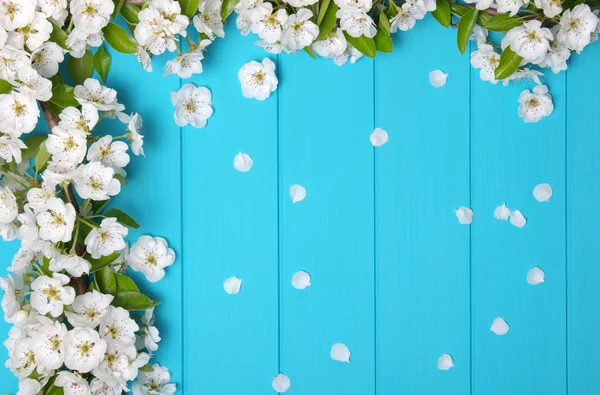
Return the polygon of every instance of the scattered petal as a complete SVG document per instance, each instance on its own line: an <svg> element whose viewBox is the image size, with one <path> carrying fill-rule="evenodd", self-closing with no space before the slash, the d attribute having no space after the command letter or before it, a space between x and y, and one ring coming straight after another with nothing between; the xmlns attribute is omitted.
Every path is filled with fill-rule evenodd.
<svg viewBox="0 0 600 395"><path fill-rule="evenodd" d="M293 203L296 203L301 201L305 199L306 195L306 190L303 186L298 184L295 184L290 187L290 196L292 199Z"/></svg>
<svg viewBox="0 0 600 395"><path fill-rule="evenodd" d="M471 224L473 221L473 212L470 208L463 206L461 207L455 211L460 224Z"/></svg>
<svg viewBox="0 0 600 395"><path fill-rule="evenodd" d="M298 271L293 275L292 280L292 284L294 288L302 290L311 285L310 281L311 279L310 274L304 271Z"/></svg>
<svg viewBox="0 0 600 395"><path fill-rule="evenodd" d="M525 226L527 221L525 217L523 215L519 210L515 210L511 212L510 219L510 223L515 226L521 228Z"/></svg>
<svg viewBox="0 0 600 395"><path fill-rule="evenodd" d="M240 290L241 286L242 280L236 277L237 276L233 276L228 278L223 282L223 287L225 291L226 292L233 295L238 294Z"/></svg>
<svg viewBox="0 0 600 395"><path fill-rule="evenodd" d="M281 393L283 393L287 391L291 386L291 382L289 378L285 375L283 374L279 374L273 379L272 384L272 386L276 392Z"/></svg>
<svg viewBox="0 0 600 395"><path fill-rule="evenodd" d="M492 325L490 329L493 332L497 335L503 335L507 333L509 329L508 325L504 319L500 317L496 317L498 318L495 318Z"/></svg>
<svg viewBox="0 0 600 395"><path fill-rule="evenodd" d="M371 133L370 137L370 141L372 145L377 147L383 145L388 142L389 138L388 133L385 129L377 128Z"/></svg>
<svg viewBox="0 0 600 395"><path fill-rule="evenodd" d="M534 285L534 286L539 284L545 282L545 274L543 270L542 270L538 267L534 267L528 272L527 277L527 281L530 285Z"/></svg>
<svg viewBox="0 0 600 395"><path fill-rule="evenodd" d="M536 200L540 202L548 202L553 193L552 189L550 185L546 183L543 183L536 186L533 191L533 194Z"/></svg>
<svg viewBox="0 0 600 395"><path fill-rule="evenodd" d="M342 343L337 343L332 346L330 353L332 359L337 361L349 363L350 361L350 355L351 355L350 351L346 345Z"/></svg>
<svg viewBox="0 0 600 395"><path fill-rule="evenodd" d="M453 360L450 354L443 354L443 355L439 357L437 364L438 369L443 370L448 370L454 367Z"/></svg>
<svg viewBox="0 0 600 395"><path fill-rule="evenodd" d="M505 203L502 204L504 205L498 206L495 210L494 215L496 219L502 220L506 220L510 217L511 213L510 209L507 207Z"/></svg>
<svg viewBox="0 0 600 395"><path fill-rule="evenodd" d="M446 83L447 78L448 74L446 74L442 71L440 70L434 70L429 74L429 78L430 82L434 87L439 88L445 85Z"/></svg>
<svg viewBox="0 0 600 395"><path fill-rule="evenodd" d="M234 160L233 165L236 170L241 172L245 172L249 171L252 167L253 165L253 161L251 157L247 154L240 152L234 157Z"/></svg>

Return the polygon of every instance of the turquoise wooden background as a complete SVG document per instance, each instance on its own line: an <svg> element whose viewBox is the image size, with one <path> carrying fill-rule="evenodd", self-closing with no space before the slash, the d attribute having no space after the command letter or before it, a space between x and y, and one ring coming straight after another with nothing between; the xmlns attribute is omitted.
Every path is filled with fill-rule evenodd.
<svg viewBox="0 0 600 395"><path fill-rule="evenodd" d="M272 394L271 379L281 371L291 378L291 395L435 395L591 395L600 393L600 301L597 283L600 276L599 208L600 132L598 125L600 43L573 57L568 72L545 79L554 97L555 114L537 124L524 124L517 115L519 92L530 85L503 87L483 82L455 46L455 30L443 30L429 17L412 31L395 35L395 53L339 67L326 60L314 61L304 54L276 57L280 87L265 103L243 98L236 73L243 63L266 56L262 49L253 45L254 37L242 37L230 26L225 40L218 40L209 50L203 74L190 80L212 90L215 113L205 129L177 128L168 94L183 83L175 76L161 77L166 55L154 61L155 73L143 73L133 57L115 55L108 85L118 89L120 100L145 117L146 157L133 159L130 182L117 202L141 222L145 233L166 237L179 256L159 285L146 284L145 291L164 302L156 311L162 338L156 360L170 369L181 393L215 395ZM493 210L504 202L525 214L529 222L522 230L494 218ZM351 364L335 363L328 354L335 342L346 342L352 353ZM231 163L238 150L252 155L254 166L248 174L235 171ZM310 272L313 285L302 292L291 287L291 277L298 269ZM549 182L555 191L549 203L539 203L531 196L534 185ZM453 211L461 205L473 207L476 219L471 226L460 226ZM373 149L368 137L375 126L389 130L389 144ZM233 274L243 279L241 292L234 297L223 292L222 281ZM539 266L546 272L546 283L532 288L525 280L529 268ZM447 86L437 90L429 84L428 73L439 68L449 74ZM504 316L511 328L506 336L496 336L488 330L495 316ZM306 200L293 206L287 188L299 182L309 191ZM16 392L16 382L6 369L0 371L1 391ZM455 369L439 371L435 362L444 352L454 356ZM4 243L0 248L7 266L17 245ZM3 338L9 327L0 324Z"/></svg>

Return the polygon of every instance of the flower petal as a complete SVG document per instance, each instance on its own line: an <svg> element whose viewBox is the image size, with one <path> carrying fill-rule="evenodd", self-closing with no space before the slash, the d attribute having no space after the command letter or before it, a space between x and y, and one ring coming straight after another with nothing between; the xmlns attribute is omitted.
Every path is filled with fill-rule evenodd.
<svg viewBox="0 0 600 395"><path fill-rule="evenodd" d="M546 183L543 183L536 186L533 191L533 194L536 200L540 202L548 202L553 193L552 189L550 185Z"/></svg>
<svg viewBox="0 0 600 395"><path fill-rule="evenodd" d="M272 386L275 391L279 393L283 393L287 391L291 386L291 382L289 378L285 375L284 374L280 374L275 377L274 378L272 382Z"/></svg>
<svg viewBox="0 0 600 395"><path fill-rule="evenodd" d="M247 154L240 152L234 157L234 160L233 165L236 170L241 172L245 172L249 171L252 167L253 165L253 161L251 157Z"/></svg>
<svg viewBox="0 0 600 395"><path fill-rule="evenodd" d="M350 355L351 355L350 351L346 345L342 343L337 343L332 346L330 353L330 355L332 359L337 361L349 363L350 361Z"/></svg>
<svg viewBox="0 0 600 395"><path fill-rule="evenodd" d="M295 184L290 187L290 197L292 198L292 202L295 203L299 202L305 199L306 195L306 190L303 186L298 184Z"/></svg>
<svg viewBox="0 0 600 395"><path fill-rule="evenodd" d="M534 285L534 286L539 284L545 282L545 274L543 270L542 271L539 267L535 267L531 269L530 270L527 275L527 281L530 285Z"/></svg>
<svg viewBox="0 0 600 395"><path fill-rule="evenodd" d="M387 143L389 138L388 133L385 129L377 128L371 133L370 138L370 142L371 142L373 146L381 146L386 143Z"/></svg>
<svg viewBox="0 0 600 395"><path fill-rule="evenodd" d="M448 74L443 73L443 71L439 70L434 70L429 74L429 78L431 85L437 88L439 88L445 85L446 83L447 78Z"/></svg>
<svg viewBox="0 0 600 395"><path fill-rule="evenodd" d="M310 274L304 271L298 271L293 275L292 280L292 284L294 288L303 290L304 289L311 285L310 281L311 279Z"/></svg>
<svg viewBox="0 0 600 395"><path fill-rule="evenodd" d="M460 224L471 224L473 221L473 212L470 208L463 206L456 210L455 211L455 212Z"/></svg>
<svg viewBox="0 0 600 395"><path fill-rule="evenodd" d="M505 334L509 331L509 327L505 320L500 317L496 317L498 318L495 318L491 327L490 330L491 331L500 336Z"/></svg>
<svg viewBox="0 0 600 395"><path fill-rule="evenodd" d="M454 367L453 360L450 354L443 354L443 355L439 357L437 364L438 369L443 370L448 370Z"/></svg>
<svg viewBox="0 0 600 395"><path fill-rule="evenodd" d="M511 212L510 219L510 223L515 226L519 228L521 228L525 226L527 221L525 217L523 215L519 210L515 210Z"/></svg>
<svg viewBox="0 0 600 395"><path fill-rule="evenodd" d="M223 283L223 287L225 291L226 292L233 295L238 294L240 290L241 286L242 280L235 276L234 276L227 278Z"/></svg>

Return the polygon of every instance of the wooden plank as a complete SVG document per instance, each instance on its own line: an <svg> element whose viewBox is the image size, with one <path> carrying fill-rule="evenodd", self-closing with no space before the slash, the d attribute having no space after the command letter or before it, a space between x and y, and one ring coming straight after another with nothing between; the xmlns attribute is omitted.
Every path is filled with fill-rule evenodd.
<svg viewBox="0 0 600 395"><path fill-rule="evenodd" d="M534 83L523 83L506 87L481 81L477 71L472 72L472 139L471 150L472 196L475 219L472 229L472 301L473 305L472 338L473 367L472 376L472 393L489 395L524 394L564 395L566 390L565 365L565 187L564 130L566 94L564 87L565 73L554 76L548 69L543 79L554 96L554 115L534 124L526 124L518 115L518 99L522 90L534 88ZM524 228L518 228L505 221L494 219L494 209L505 202L511 210L519 209L528 220ZM532 192L538 183L549 183L555 191L549 203L540 203L534 199ZM546 273L546 283L536 286L529 285L526 279L528 271L537 265ZM497 316L505 318L511 328L503 337L489 331L493 321Z"/></svg>
<svg viewBox="0 0 600 395"><path fill-rule="evenodd" d="M185 81L208 87L212 91L214 113L205 129L184 128L183 153L184 216L185 304L185 394L260 394L272 392L271 380L277 373L278 347L277 174L277 92L265 102L243 98L237 74L243 64L252 60L260 60L265 54L263 49L254 45L255 37L241 37L233 23L226 30L227 40L219 40L212 45L203 64L205 73ZM233 168L233 159L239 150L253 157L254 165L248 173L240 173ZM223 280L234 275L243 280L239 295L228 295L223 288Z"/></svg>
<svg viewBox="0 0 600 395"><path fill-rule="evenodd" d="M2 256L4 262L0 276L5 278L10 273L5 269L11 265L10 264L14 255L20 247L20 241L16 240L12 242L5 242L0 239L0 256ZM17 392L18 388L18 379L13 375L11 371L2 364L0 368L0 382L1 384L0 391L9 392ZM5 341L8 337L8 333L12 325L5 322L3 318L5 314L0 314L0 329L1 343ZM4 361L8 360L8 351L4 346L0 346L0 359Z"/></svg>
<svg viewBox="0 0 600 395"><path fill-rule="evenodd" d="M373 171L372 148L369 142L373 121L373 61L366 59L340 67L325 59L315 61L305 54L280 57L279 75L282 82L280 89L279 165L281 300L281 371L290 377L292 384L291 394L371 394L374 386L374 316L373 261ZM350 365L330 359L331 346L337 342L345 343L352 353ZM294 289L291 284L292 275L299 270L310 272L313 286L303 290ZM308 190L305 201L293 204L289 195L289 187L294 184L301 184Z"/></svg>
<svg viewBox="0 0 600 395"><path fill-rule="evenodd" d="M373 150L376 164L377 220L377 395L408 394L435 394L462 395L469 394L470 362L469 313L469 226L458 224L454 210L461 206L469 206L469 66L467 56L461 56L456 47L455 30L443 30L432 17L428 17L410 31L398 33L394 38L396 47L393 54L379 57L376 62L376 126L389 131L389 143ZM438 68L449 74L446 86L436 89L430 85L428 74ZM437 359L446 352L452 355L456 366L448 372L437 370Z"/></svg>
<svg viewBox="0 0 600 395"><path fill-rule="evenodd" d="M595 77L600 53L600 45L595 43L583 51L581 56L574 56L567 72L567 151L567 276L568 370L568 395L583 395L600 393L600 377L597 373L599 365L600 342L598 338L600 299L598 298L596 280L600 275L600 244L597 239L597 226L600 220L600 211L597 206L596 196L600 191L600 185L597 174L600 169L600 158L597 153L600 148L600 137L598 123L598 92L600 81Z"/></svg>

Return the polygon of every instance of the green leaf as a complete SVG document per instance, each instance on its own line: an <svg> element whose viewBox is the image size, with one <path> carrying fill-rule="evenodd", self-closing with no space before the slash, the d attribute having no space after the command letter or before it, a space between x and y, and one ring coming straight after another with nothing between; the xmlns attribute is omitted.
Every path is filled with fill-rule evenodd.
<svg viewBox="0 0 600 395"><path fill-rule="evenodd" d="M221 13L220 15L223 21L226 21L228 17L232 14L234 8L238 2L238 0L224 0L221 7Z"/></svg>
<svg viewBox="0 0 600 395"><path fill-rule="evenodd" d="M323 19L328 9L329 3L330 5L331 0L320 0L319 3L319 11L317 17L317 25L320 26Z"/></svg>
<svg viewBox="0 0 600 395"><path fill-rule="evenodd" d="M119 52L127 54L132 54L137 52L136 44L130 36L119 26L111 22L109 22L107 26L102 29L105 39L109 44L112 47Z"/></svg>
<svg viewBox="0 0 600 395"><path fill-rule="evenodd" d="M152 372L153 372L153 368L148 364L145 365L137 369L140 371L145 372L147 373Z"/></svg>
<svg viewBox="0 0 600 395"><path fill-rule="evenodd" d="M500 32L505 32L515 27L522 25L524 22L522 18L515 16L511 16L507 14L501 14L492 18L486 22L481 25L491 31Z"/></svg>
<svg viewBox="0 0 600 395"><path fill-rule="evenodd" d="M68 50L69 48L66 43L68 36L69 35L58 26L56 24L52 23L52 29L53 29L50 35L50 41L54 42L63 48Z"/></svg>
<svg viewBox="0 0 600 395"><path fill-rule="evenodd" d="M109 266L105 266L105 267L95 272L95 280L101 292L105 294L109 294L116 295L116 279L113 271Z"/></svg>
<svg viewBox="0 0 600 395"><path fill-rule="evenodd" d="M110 68L111 62L111 57L105 51L103 46L100 46L93 58L93 62L94 68L103 81L106 82L107 74Z"/></svg>
<svg viewBox="0 0 600 395"><path fill-rule="evenodd" d="M64 391L63 387L54 386L53 384L44 394L47 395L64 395Z"/></svg>
<svg viewBox="0 0 600 395"><path fill-rule="evenodd" d="M495 77L498 81L506 78L513 74L516 71L522 60L522 57L518 55L509 47L506 47L503 51L501 55L499 64L495 71Z"/></svg>
<svg viewBox="0 0 600 395"><path fill-rule="evenodd" d="M471 33L476 22L479 12L477 9L473 8L466 13L462 16L458 25L457 42L459 50L463 55L466 50L467 44Z"/></svg>
<svg viewBox="0 0 600 395"><path fill-rule="evenodd" d="M457 4L452 4L450 5L451 9L451 12L455 15L461 17L467 13L467 12L471 9Z"/></svg>
<svg viewBox="0 0 600 395"><path fill-rule="evenodd" d="M135 25L139 23L139 19L138 14L140 10L136 5L130 3L126 3L121 10L121 14L128 24L133 25Z"/></svg>
<svg viewBox="0 0 600 395"><path fill-rule="evenodd" d="M377 33L373 39L375 43L377 51L387 53L391 53L393 49L393 43L389 33L390 32L386 33L380 26L377 30Z"/></svg>
<svg viewBox="0 0 600 395"><path fill-rule="evenodd" d="M35 155L38 150L40 146L46 139L47 135L31 135L24 140L24 144L28 147L21 151L22 160L27 160L31 158Z"/></svg>
<svg viewBox="0 0 600 395"><path fill-rule="evenodd" d="M47 164L51 157L51 154L47 151L46 147L45 142L40 144L38 151L35 158L35 164L34 168L36 173L41 173L45 168Z"/></svg>
<svg viewBox="0 0 600 395"><path fill-rule="evenodd" d="M389 34L390 34L391 28L391 26L389 20L385 14L384 13L380 13L379 18L379 27L385 32Z"/></svg>
<svg viewBox="0 0 600 395"><path fill-rule="evenodd" d="M115 7L114 5L114 10L112 16L113 19L116 19L118 15L125 3L125 0L113 0Z"/></svg>
<svg viewBox="0 0 600 395"><path fill-rule="evenodd" d="M127 214L120 210L116 208L111 208L106 211L103 215L107 217L112 217L116 218L119 223L129 228L138 229L140 226L136 221Z"/></svg>
<svg viewBox="0 0 600 395"><path fill-rule="evenodd" d="M114 306L121 307L130 311L135 310L145 310L156 305L157 304L147 296L139 292L131 291L122 291L116 293L114 299L112 303Z"/></svg>
<svg viewBox="0 0 600 395"><path fill-rule="evenodd" d="M391 19L397 15L398 14L398 10L397 7L393 1L391 0L390 3L390 4L386 12L386 15Z"/></svg>
<svg viewBox="0 0 600 395"><path fill-rule="evenodd" d="M96 214L100 214L103 209L112 201L112 198L109 198L109 199L101 201L92 201L91 206L92 204L92 213L98 215Z"/></svg>
<svg viewBox="0 0 600 395"><path fill-rule="evenodd" d="M114 252L108 256L104 256L98 259L94 259L88 256L85 259L89 261L92 266L90 270L90 273L96 272L106 267L116 260L121 255L120 252ZM83 223L80 224L83 225Z"/></svg>
<svg viewBox="0 0 600 395"><path fill-rule="evenodd" d="M78 106L79 104L75 98L74 92L74 88L68 85L60 84L53 87L52 92L52 96L49 101L49 102L54 104L62 108L65 108L71 106Z"/></svg>
<svg viewBox="0 0 600 395"><path fill-rule="evenodd" d="M451 22L451 12L450 5L448 0L437 0L437 5L436 10L433 11L432 14L439 23L446 28L450 26Z"/></svg>
<svg viewBox="0 0 600 395"><path fill-rule="evenodd" d="M128 185L127 179L123 176L119 174L114 174L114 178L116 179L120 182L121 186L125 186Z"/></svg>
<svg viewBox="0 0 600 395"><path fill-rule="evenodd" d="M493 17L487 13L485 12L479 12L477 19L476 24L480 24L478 25L483 26L490 21Z"/></svg>
<svg viewBox="0 0 600 395"><path fill-rule="evenodd" d="M8 82L4 80L0 79L0 94L6 94L11 92L13 88L13 86Z"/></svg>
<svg viewBox="0 0 600 395"><path fill-rule="evenodd" d="M55 86L60 84L64 84L64 83L63 79L60 73L58 73L51 77L50 79L54 87Z"/></svg>
<svg viewBox="0 0 600 395"><path fill-rule="evenodd" d="M85 244L85 239L92 229L92 227L86 223L80 221L78 227L79 225L79 233L77 239L77 243L78 241L81 245ZM89 256L84 259L87 259L92 265L92 270L94 266L93 260Z"/></svg>
<svg viewBox="0 0 600 395"><path fill-rule="evenodd" d="M304 46L304 51L308 53L313 59L316 59L316 56L311 46L306 46L305 48Z"/></svg>
<svg viewBox="0 0 600 395"><path fill-rule="evenodd" d="M376 45L374 39L363 36L357 38L351 36L345 32L344 33L345 37L350 44L366 56L371 58L375 58L376 54Z"/></svg>
<svg viewBox="0 0 600 395"><path fill-rule="evenodd" d="M94 65L93 64L93 57L89 50L86 50L83 56L79 59L72 56L69 56L67 64L67 67L69 74L74 82L78 85L81 85L88 78L92 75Z"/></svg>
<svg viewBox="0 0 600 395"><path fill-rule="evenodd" d="M337 20L336 15L338 10L338 6L334 2L330 2L330 3L319 26L320 31L315 41L317 41L321 39L331 32L335 28Z"/></svg>
<svg viewBox="0 0 600 395"><path fill-rule="evenodd" d="M178 0L179 3L181 7L181 13L189 17L190 18L192 18L198 9L199 4L199 0Z"/></svg>
<svg viewBox="0 0 600 395"><path fill-rule="evenodd" d="M117 286L117 292L128 291L140 292L137 286L133 280L129 277L125 275L117 273L115 273L115 277Z"/></svg>

